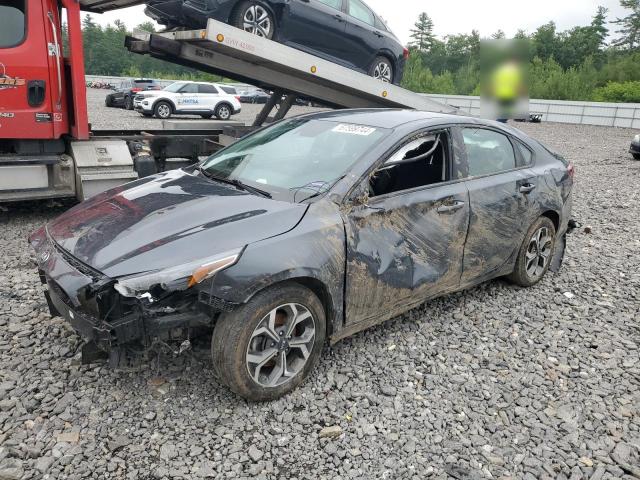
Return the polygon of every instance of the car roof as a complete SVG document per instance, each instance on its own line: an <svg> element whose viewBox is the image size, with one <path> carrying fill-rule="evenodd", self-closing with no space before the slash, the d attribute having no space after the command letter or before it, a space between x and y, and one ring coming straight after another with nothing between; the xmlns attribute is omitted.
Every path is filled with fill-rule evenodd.
<svg viewBox="0 0 640 480"><path fill-rule="evenodd" d="M395 109L344 109L346 110L327 111L310 115L311 118L325 120L370 126L372 127L393 129L405 124L416 122L423 122L435 124L447 122L458 123L465 118L471 119L471 117L462 117L458 115L450 115L439 113L413 110Z"/></svg>

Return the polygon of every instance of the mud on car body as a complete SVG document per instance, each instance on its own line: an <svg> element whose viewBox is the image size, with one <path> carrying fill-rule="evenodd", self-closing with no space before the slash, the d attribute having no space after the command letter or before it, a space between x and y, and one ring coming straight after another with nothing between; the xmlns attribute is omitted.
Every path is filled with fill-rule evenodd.
<svg viewBox="0 0 640 480"><path fill-rule="evenodd" d="M560 268L571 212L573 167L559 156L515 129L476 119L400 110L348 110L318 113L279 122L242 139L197 166L148 177L104 193L77 206L31 235L51 312L65 316L88 343L86 355L105 350L117 365L123 356L148 350L161 344L180 343L203 332L212 332L211 348L214 367L223 383L248 400L275 399L296 387L318 362L323 346L398 315L430 299L504 275L523 287L537 283L551 267Z"/></svg>

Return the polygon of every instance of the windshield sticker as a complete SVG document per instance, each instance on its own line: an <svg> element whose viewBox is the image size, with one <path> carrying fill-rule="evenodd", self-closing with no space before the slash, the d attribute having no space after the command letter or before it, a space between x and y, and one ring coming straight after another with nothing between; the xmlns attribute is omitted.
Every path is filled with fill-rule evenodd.
<svg viewBox="0 0 640 480"><path fill-rule="evenodd" d="M340 124L332 129L333 132L364 136L370 135L377 130L374 128L360 125L350 124Z"/></svg>

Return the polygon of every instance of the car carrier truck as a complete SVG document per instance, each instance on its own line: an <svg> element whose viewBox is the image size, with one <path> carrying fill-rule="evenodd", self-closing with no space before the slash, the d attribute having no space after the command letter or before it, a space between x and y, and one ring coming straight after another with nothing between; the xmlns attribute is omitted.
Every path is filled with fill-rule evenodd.
<svg viewBox="0 0 640 480"><path fill-rule="evenodd" d="M259 86L274 92L251 126L232 129L223 135L223 125L195 130L92 130L88 119L81 21L81 11L99 13L144 3L137 0L0 0L0 202L66 197L87 198L107 189L165 169L195 161L218 150L232 139L264 124L284 117L299 95L336 108L367 107L398 107L452 113L454 109L394 85L386 84L360 73L211 19L205 29L155 34L143 33L127 38L126 46L130 51L153 56ZM62 51L62 11L66 11L68 51Z"/></svg>

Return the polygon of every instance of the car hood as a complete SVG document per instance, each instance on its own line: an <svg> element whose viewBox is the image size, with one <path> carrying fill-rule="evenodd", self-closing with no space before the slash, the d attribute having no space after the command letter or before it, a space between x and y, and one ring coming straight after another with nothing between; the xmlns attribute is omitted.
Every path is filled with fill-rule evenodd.
<svg viewBox="0 0 640 480"><path fill-rule="evenodd" d="M71 209L47 225L46 229L50 238L62 248L87 265L112 278L181 265L187 262L209 257L287 232L295 227L306 212L307 206L268 199L239 190L232 186L211 181L199 175L180 170L175 170L136 181L101 194Z"/></svg>

